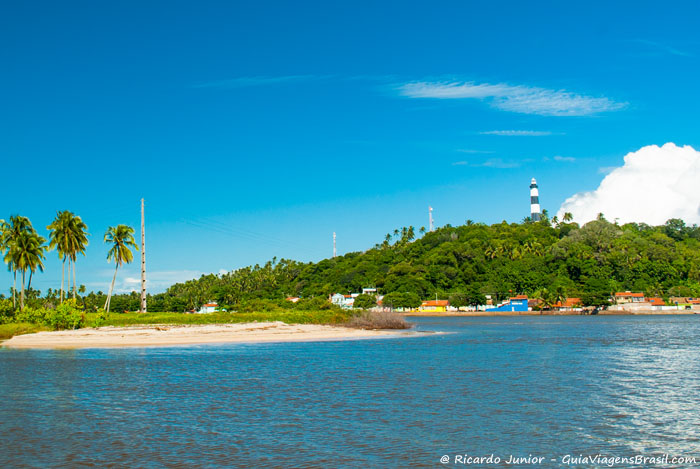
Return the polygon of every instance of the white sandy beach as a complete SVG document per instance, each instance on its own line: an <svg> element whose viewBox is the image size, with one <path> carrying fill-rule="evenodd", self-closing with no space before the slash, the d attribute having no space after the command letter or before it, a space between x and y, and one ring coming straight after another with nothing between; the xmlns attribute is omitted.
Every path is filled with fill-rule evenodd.
<svg viewBox="0 0 700 469"><path fill-rule="evenodd" d="M16 336L0 344L2 346L16 348L58 348L62 349L163 346L221 343L246 343L312 341L362 339L406 335L407 331L365 330L334 326L306 324L298 325L289 325L281 322L259 323L192 325L149 325L125 327L107 327L34 333Z"/></svg>

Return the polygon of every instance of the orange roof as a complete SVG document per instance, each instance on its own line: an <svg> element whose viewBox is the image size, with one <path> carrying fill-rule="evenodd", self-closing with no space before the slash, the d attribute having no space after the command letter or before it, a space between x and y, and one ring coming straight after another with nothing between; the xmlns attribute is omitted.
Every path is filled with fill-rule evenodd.
<svg viewBox="0 0 700 469"><path fill-rule="evenodd" d="M665 305L665 301L661 298L657 297L646 298L653 306L661 306Z"/></svg>
<svg viewBox="0 0 700 469"><path fill-rule="evenodd" d="M528 296L526 295L523 294L512 297L509 299L511 300L528 299Z"/></svg>
<svg viewBox="0 0 700 469"><path fill-rule="evenodd" d="M571 307L580 306L581 302L580 298L568 298L563 302L565 303L559 302L555 303L552 307Z"/></svg>
<svg viewBox="0 0 700 469"><path fill-rule="evenodd" d="M204 304L203 307L216 307L219 305L216 303L207 303L209 304Z"/></svg>
<svg viewBox="0 0 700 469"><path fill-rule="evenodd" d="M644 294L643 293L631 292L616 292L615 295L617 297L630 297L643 298Z"/></svg>
<svg viewBox="0 0 700 469"><path fill-rule="evenodd" d="M449 301L447 300L428 300L422 302L422 306L447 306L449 305Z"/></svg>

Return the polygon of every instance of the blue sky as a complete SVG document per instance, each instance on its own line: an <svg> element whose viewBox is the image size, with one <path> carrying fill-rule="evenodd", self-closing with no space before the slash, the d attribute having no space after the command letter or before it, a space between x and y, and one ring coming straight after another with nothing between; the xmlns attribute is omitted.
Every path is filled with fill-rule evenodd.
<svg viewBox="0 0 700 469"><path fill-rule="evenodd" d="M261 263L273 256L315 261L332 254L332 232L337 231L339 253L367 249L396 227L427 225L427 207L433 205L436 223L519 221L529 213L529 178L539 179L542 206L554 213L572 194L597 188L606 171L621 165L623 156L646 145L671 142L700 148L697 120L700 44L698 3L596 2L112 2L18 2L6 5L0 19L1 60L0 143L5 188L0 204L0 218L16 213L29 216L41 233L58 210L68 209L82 216L92 234L87 256L78 260L78 282L106 291L114 265L106 263L102 235L108 226L123 223L139 226L139 198L146 198L148 264L153 292L184 278ZM32 284L43 290L60 284L60 265L53 251ZM127 290L138 273L134 264L119 275L118 288ZM3 271L0 278L8 286L12 277Z"/></svg>

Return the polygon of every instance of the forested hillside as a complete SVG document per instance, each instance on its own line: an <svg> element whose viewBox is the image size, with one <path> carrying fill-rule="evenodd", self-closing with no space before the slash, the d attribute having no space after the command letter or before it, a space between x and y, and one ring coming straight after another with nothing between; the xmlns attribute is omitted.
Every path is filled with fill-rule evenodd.
<svg viewBox="0 0 700 469"><path fill-rule="evenodd" d="M453 293L488 294L500 299L519 293L534 294L544 288L572 297L604 297L617 290L641 291L654 296L700 296L700 228L687 226L680 220L670 220L663 226L653 227L642 224L618 225L607 221L602 217L581 227L575 223L525 222L519 224L502 222L491 226L471 222L459 227L446 226L415 239L413 227L397 230L367 252L356 252L314 263L304 263L283 259L237 270L221 275L206 275L199 279L173 285L165 293L151 296L149 310L184 310L194 308L209 300L234 307L253 298L281 300L288 296L327 298L330 293L358 292L363 287L377 287L380 293L411 292L422 298L447 298Z"/></svg>

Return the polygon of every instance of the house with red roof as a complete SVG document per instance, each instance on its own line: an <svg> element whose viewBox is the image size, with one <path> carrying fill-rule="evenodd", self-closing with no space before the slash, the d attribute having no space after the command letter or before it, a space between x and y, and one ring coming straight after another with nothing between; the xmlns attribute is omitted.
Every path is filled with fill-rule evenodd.
<svg viewBox="0 0 700 469"><path fill-rule="evenodd" d="M203 314L214 313L219 307L219 305L215 302L211 302L203 305L201 307L198 311L195 312L198 314Z"/></svg>
<svg viewBox="0 0 700 469"><path fill-rule="evenodd" d="M667 304L666 303L662 298L658 297L651 297L646 299L651 305L652 306L664 306Z"/></svg>
<svg viewBox="0 0 700 469"><path fill-rule="evenodd" d="M641 303L645 302L644 293L636 292L624 291L626 292L616 292L614 296L614 303L618 304L633 303Z"/></svg>
<svg viewBox="0 0 700 469"><path fill-rule="evenodd" d="M559 301L552 305L552 308L559 311L569 311L580 310L582 307L582 303L580 298L566 298L564 302Z"/></svg>

